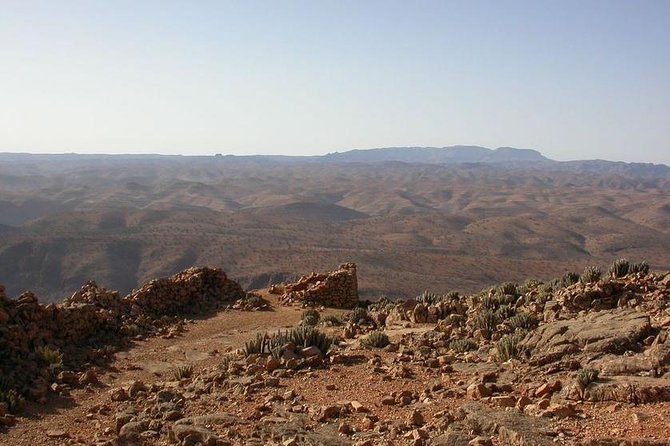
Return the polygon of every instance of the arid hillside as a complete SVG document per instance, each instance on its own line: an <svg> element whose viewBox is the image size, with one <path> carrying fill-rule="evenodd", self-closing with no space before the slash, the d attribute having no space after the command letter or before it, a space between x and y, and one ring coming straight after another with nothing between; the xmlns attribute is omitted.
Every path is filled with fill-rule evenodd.
<svg viewBox="0 0 670 446"><path fill-rule="evenodd" d="M653 269L670 269L670 169L664 166L611 163L601 161L561 163L548 160L535 152L504 158L511 149L489 151L477 149L477 156L487 162L469 162L467 149L460 148L444 159L435 159L435 150L429 150L419 164L393 160L403 149L378 149L371 161L357 161L365 151L308 158L256 157L199 157L36 155L0 155L0 280L11 297L32 289L42 301L61 301L89 280L125 293L152 278L171 274L194 265L220 266L245 287L258 288L314 270L327 270L346 261L358 263L361 297L413 297L424 290L472 292L502 280L551 279L558 272L581 269L584 264L606 265L614 256L647 260Z"/></svg>

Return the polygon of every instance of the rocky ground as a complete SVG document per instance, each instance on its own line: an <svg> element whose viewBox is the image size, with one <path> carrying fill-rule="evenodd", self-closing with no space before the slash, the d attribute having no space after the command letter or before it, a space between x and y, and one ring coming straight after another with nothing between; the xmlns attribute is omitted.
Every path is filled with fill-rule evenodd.
<svg viewBox="0 0 670 446"><path fill-rule="evenodd" d="M552 283L506 284L473 296L425 294L402 304L379 302L362 311L324 310L306 317L301 308L282 306L276 297L263 292L257 300L260 311L242 311L234 308L254 309L238 303L208 319L188 321L182 334L150 338L116 354L109 367L80 371L68 380L53 383L46 404L29 403L21 416L3 415L8 426L0 434L0 443L15 445L263 445L534 445L669 445L670 429L670 274L613 272L604 279L587 270L581 277L566 277ZM333 344L298 345L284 340L279 345L261 337L255 346L256 334L299 326L301 318L317 324L317 329L333 338Z"/></svg>

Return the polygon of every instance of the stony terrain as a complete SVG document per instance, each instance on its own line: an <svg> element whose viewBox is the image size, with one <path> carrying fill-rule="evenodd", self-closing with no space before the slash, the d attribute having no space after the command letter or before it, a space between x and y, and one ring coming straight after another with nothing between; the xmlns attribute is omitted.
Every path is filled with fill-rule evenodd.
<svg viewBox="0 0 670 446"><path fill-rule="evenodd" d="M184 330L151 333L110 355L109 361L101 365L85 364L71 372L61 363L42 404L30 401L19 415L3 413L0 444L197 445L316 444L347 445L667 445L670 421L670 273L649 272L647 265L618 261L605 273L593 267L546 282L505 283L472 295L424 293L410 301L362 303L352 310L320 308L318 298L316 311L282 303L281 295L263 292L227 302L215 315L182 322Z"/></svg>

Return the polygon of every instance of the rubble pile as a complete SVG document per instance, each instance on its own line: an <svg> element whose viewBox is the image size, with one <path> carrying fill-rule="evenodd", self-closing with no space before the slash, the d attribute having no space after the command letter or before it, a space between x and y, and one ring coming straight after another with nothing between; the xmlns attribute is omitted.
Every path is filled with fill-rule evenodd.
<svg viewBox="0 0 670 446"><path fill-rule="evenodd" d="M171 277L152 281L122 299L117 292L98 287L94 282L87 283L76 293L61 304L41 305L33 293L27 292L12 300L5 295L4 288L0 287L0 374L2 378L0 392L15 389L38 400L46 394L48 382L54 372L55 354L60 354L64 366L75 368L87 362L93 362L112 353L114 349L107 346L139 337L154 334L179 321L176 316L196 312L235 300L243 294L238 284L228 279L222 270L209 268L190 268ZM47 357L50 350L52 358Z"/></svg>
<svg viewBox="0 0 670 446"><path fill-rule="evenodd" d="M358 302L358 288L356 266L353 262L340 265L338 270L328 273L313 273L307 276L302 276L296 283L272 286L269 292L273 294L280 294L282 303L300 303L307 306L322 306L336 308L353 308Z"/></svg>

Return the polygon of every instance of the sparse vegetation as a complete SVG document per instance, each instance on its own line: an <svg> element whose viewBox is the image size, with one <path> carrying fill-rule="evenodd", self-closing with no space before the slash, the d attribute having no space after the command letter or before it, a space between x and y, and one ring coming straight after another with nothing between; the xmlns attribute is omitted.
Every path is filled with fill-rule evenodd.
<svg viewBox="0 0 670 446"><path fill-rule="evenodd" d="M477 341L471 338L463 338L461 339L456 339L449 342L449 348L455 351L455 352L462 353L475 350L479 348Z"/></svg>
<svg viewBox="0 0 670 446"><path fill-rule="evenodd" d="M368 317L368 314L366 309L362 307L354 307L350 315L350 321L354 323L359 323L367 321Z"/></svg>
<svg viewBox="0 0 670 446"><path fill-rule="evenodd" d="M320 317L320 313L315 309L306 309L302 314L301 320L303 325L310 326L315 326L319 323Z"/></svg>
<svg viewBox="0 0 670 446"><path fill-rule="evenodd" d="M363 345L370 347L377 348L382 348L387 346L390 342L388 337L385 332L379 331L374 331L361 341Z"/></svg>
<svg viewBox="0 0 670 446"><path fill-rule="evenodd" d="M611 266L608 271L609 275L614 278L620 278L624 277L629 273L630 269L630 263L626 258L622 258L616 260Z"/></svg>
<svg viewBox="0 0 670 446"><path fill-rule="evenodd" d="M3 403L7 405L7 410L10 412L8 413L17 414L21 412L25 406L25 398L19 394L16 390L12 389L0 391L0 403Z"/></svg>
<svg viewBox="0 0 670 446"><path fill-rule="evenodd" d="M574 284L578 282L580 278L580 275L574 272L567 272L561 277L560 281L560 285L562 288L567 287Z"/></svg>
<svg viewBox="0 0 670 446"><path fill-rule="evenodd" d="M426 290L420 295L415 298L416 301L427 305L432 305L438 302L442 299L442 297L434 293L430 292Z"/></svg>
<svg viewBox="0 0 670 446"><path fill-rule="evenodd" d="M519 313L510 318L507 322L511 328L515 329L525 330L529 330L537 326L538 322L535 316L529 313Z"/></svg>
<svg viewBox="0 0 670 446"><path fill-rule="evenodd" d="M499 360L502 362L505 362L511 359L519 358L521 353L521 349L519 345L520 340L519 336L515 335L504 335L496 344L496 348Z"/></svg>
<svg viewBox="0 0 670 446"><path fill-rule="evenodd" d="M194 367L191 365L184 365L186 366L181 366L177 368L174 372L174 377L176 381L180 381L184 379L188 379L192 377L194 372Z"/></svg>
<svg viewBox="0 0 670 446"><path fill-rule="evenodd" d="M599 281L602 275L601 269L596 266L587 266L580 277L580 283L585 284L595 283Z"/></svg>
<svg viewBox="0 0 670 446"><path fill-rule="evenodd" d="M498 319L501 322L508 319L512 317L516 314L516 308L511 305L501 305L495 312Z"/></svg>
<svg viewBox="0 0 670 446"><path fill-rule="evenodd" d="M482 310L477 316L475 320L475 328L483 330L490 336L491 333L494 332L500 322L496 312L489 310Z"/></svg>
<svg viewBox="0 0 670 446"><path fill-rule="evenodd" d="M640 274L644 275L648 274L650 269L649 265L646 261L642 261L640 262L631 264L629 270L630 274Z"/></svg>
<svg viewBox="0 0 670 446"><path fill-rule="evenodd" d="M576 382L581 389L585 389L589 384L598 380L599 376L599 371L595 369L589 368L581 369L577 372L576 378Z"/></svg>
<svg viewBox="0 0 670 446"><path fill-rule="evenodd" d="M506 282L496 287L496 294L503 296L510 296L517 297L519 296L518 285L512 282Z"/></svg>
<svg viewBox="0 0 670 446"><path fill-rule="evenodd" d="M254 339L246 342L244 351L246 355L257 354L270 354L274 356L280 356L283 350L287 345L291 344L299 348L304 348L312 346L318 347L322 354L327 353L334 340L311 326L301 326L303 327L294 328L284 332L280 330L272 335L259 333Z"/></svg>

